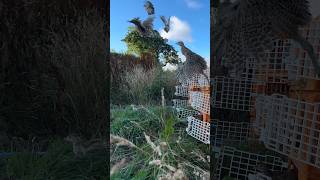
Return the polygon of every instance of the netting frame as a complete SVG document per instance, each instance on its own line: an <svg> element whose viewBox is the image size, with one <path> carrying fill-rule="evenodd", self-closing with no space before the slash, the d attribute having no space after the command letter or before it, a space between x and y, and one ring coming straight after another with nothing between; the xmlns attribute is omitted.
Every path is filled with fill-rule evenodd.
<svg viewBox="0 0 320 180"><path fill-rule="evenodd" d="M176 96L185 97L189 97L189 87L187 86L177 85L176 87L175 85L175 90L176 90L174 95Z"/></svg>
<svg viewBox="0 0 320 180"><path fill-rule="evenodd" d="M202 121L191 116L190 116L187 118L188 122L188 127L186 128L187 134L200 141L206 144L210 144L210 123Z"/></svg>
<svg viewBox="0 0 320 180"><path fill-rule="evenodd" d="M199 111L191 109L183 108L175 108L176 110L177 115L178 119L182 120L186 120L187 122L187 117L192 116L199 116L202 114Z"/></svg>
<svg viewBox="0 0 320 180"><path fill-rule="evenodd" d="M210 94L207 94L202 92L190 91L190 93L191 107L205 114L210 114Z"/></svg>
<svg viewBox="0 0 320 180"><path fill-rule="evenodd" d="M298 160L315 167L320 168L320 103L309 103L307 102L289 98L283 95L277 94L264 97L269 100L270 105L265 110L267 114L265 126L262 130L261 135L261 139L267 148L274 151L287 156L293 159Z"/></svg>
<svg viewBox="0 0 320 180"><path fill-rule="evenodd" d="M218 76L213 79L213 83L212 98L211 103L214 108L228 109L232 110L243 111L251 111L253 107L253 98L257 94L251 91L254 89L253 82L245 79L241 80L236 79L234 78L219 76Z"/></svg>
<svg viewBox="0 0 320 180"><path fill-rule="evenodd" d="M288 163L280 157L269 155L265 155L259 154L238 150L236 148L228 146L224 146L221 150L219 155L217 167L215 173L215 179L221 180L222 172L226 172L226 175L238 179L247 179L249 174L254 174L259 173L256 168L259 162L265 164L272 171L282 171L287 169ZM225 162L230 159L230 162Z"/></svg>
<svg viewBox="0 0 320 180"><path fill-rule="evenodd" d="M248 122L236 122L222 121L216 119L212 121L213 131L211 137L212 138L213 138L212 142L213 147L221 147L224 143L226 141L231 142L234 144L239 144L248 141L249 138L252 137L252 127L253 127L252 123Z"/></svg>

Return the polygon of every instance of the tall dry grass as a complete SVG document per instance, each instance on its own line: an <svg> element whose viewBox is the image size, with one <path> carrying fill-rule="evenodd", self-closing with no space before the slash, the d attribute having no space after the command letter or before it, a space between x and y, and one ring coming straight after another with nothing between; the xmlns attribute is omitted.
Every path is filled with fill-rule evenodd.
<svg viewBox="0 0 320 180"><path fill-rule="evenodd" d="M107 54L103 40L103 20L96 9L91 9L81 6L74 1L42 1L38 0L28 1L15 1L5 0L0 2L0 30L0 45L1 51L0 56L0 131L4 131L11 136L19 136L23 137L36 136L46 137L52 135L65 136L71 132L76 132L88 137L93 135L106 133L107 110L108 74Z"/></svg>
<svg viewBox="0 0 320 180"><path fill-rule="evenodd" d="M132 102L136 102L136 104L146 104L150 102L152 98L151 95L150 91L148 91L151 87L153 82L156 77L156 69L152 69L148 71L147 71L143 68L140 66L136 66L131 72L127 72L124 77L125 82L127 87L123 87L128 89L127 90L128 94L129 95L132 101Z"/></svg>

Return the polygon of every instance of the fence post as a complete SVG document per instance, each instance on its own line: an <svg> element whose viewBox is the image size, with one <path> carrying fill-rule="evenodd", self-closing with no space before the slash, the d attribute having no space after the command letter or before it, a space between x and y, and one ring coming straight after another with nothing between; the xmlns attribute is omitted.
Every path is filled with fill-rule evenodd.
<svg viewBox="0 0 320 180"><path fill-rule="evenodd" d="M163 107L165 107L165 101L164 92L164 88L162 86L161 90L162 104Z"/></svg>

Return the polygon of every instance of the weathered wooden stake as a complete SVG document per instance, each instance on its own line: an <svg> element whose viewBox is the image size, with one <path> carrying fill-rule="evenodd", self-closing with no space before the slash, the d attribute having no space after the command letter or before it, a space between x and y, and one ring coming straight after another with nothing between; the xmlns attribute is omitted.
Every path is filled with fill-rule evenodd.
<svg viewBox="0 0 320 180"><path fill-rule="evenodd" d="M164 88L162 86L161 90L162 104L163 107L165 107L165 101L164 92Z"/></svg>

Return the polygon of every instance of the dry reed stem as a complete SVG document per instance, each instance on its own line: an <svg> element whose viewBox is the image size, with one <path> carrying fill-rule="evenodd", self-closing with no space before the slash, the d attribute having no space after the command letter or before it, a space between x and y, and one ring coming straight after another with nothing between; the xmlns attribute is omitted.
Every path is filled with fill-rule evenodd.
<svg viewBox="0 0 320 180"><path fill-rule="evenodd" d="M151 141L150 136L146 135L144 131L144 135L147 142L151 147L154 151L155 152L160 156L162 156L161 149L160 151L160 146L157 146Z"/></svg>
<svg viewBox="0 0 320 180"><path fill-rule="evenodd" d="M111 134L110 137L110 142L111 144L116 143L117 146L126 146L130 147L137 148L137 146L135 144L128 140L124 138L114 135Z"/></svg>
<svg viewBox="0 0 320 180"><path fill-rule="evenodd" d="M124 158L122 159L113 166L110 171L110 176L114 174L116 172L124 167L125 167L126 163L127 165L127 160L128 159Z"/></svg>

